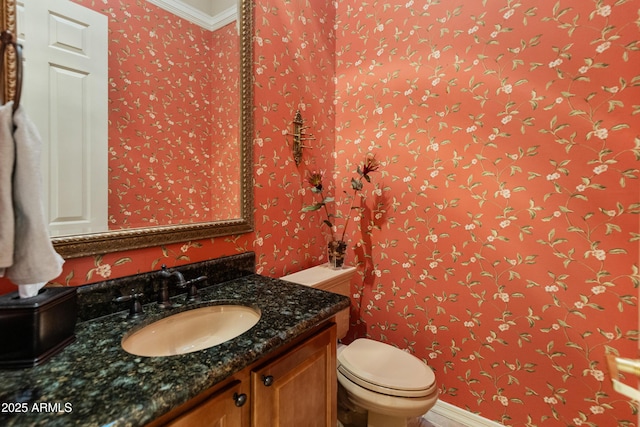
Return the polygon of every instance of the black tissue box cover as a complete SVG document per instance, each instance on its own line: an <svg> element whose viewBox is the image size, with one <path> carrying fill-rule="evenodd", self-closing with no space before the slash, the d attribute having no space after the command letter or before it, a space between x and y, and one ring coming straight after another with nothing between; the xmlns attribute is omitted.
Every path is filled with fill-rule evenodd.
<svg viewBox="0 0 640 427"><path fill-rule="evenodd" d="M77 318L77 293L75 287L46 287L41 289L38 295L30 298L20 299L17 291L0 297L0 368L25 368L35 366L44 362L75 340L74 332Z"/></svg>

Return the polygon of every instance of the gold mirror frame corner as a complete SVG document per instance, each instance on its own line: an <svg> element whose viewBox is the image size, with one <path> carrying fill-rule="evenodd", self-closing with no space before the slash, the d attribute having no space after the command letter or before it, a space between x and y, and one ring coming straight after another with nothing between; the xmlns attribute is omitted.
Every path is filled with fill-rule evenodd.
<svg viewBox="0 0 640 427"><path fill-rule="evenodd" d="M2 100L12 100L15 93L16 75L15 52L11 49L7 49L5 52L6 58L1 58L2 62L0 66L5 67L5 72L1 73L4 81L0 82L2 89L1 97L2 95ZM1 7L0 14L0 30L7 30L14 34L16 33L17 23L15 0L0 0Z"/></svg>
<svg viewBox="0 0 640 427"><path fill-rule="evenodd" d="M220 221L170 226L163 226L126 230L118 230L82 235L52 238L53 244L59 254L67 259L130 250L222 236L248 233L254 231L253 204L252 150L253 130L253 48L253 0L239 0L240 9L241 37L241 110L240 114L241 142L241 195L240 218ZM1 0L0 22L3 28L16 34L17 29L15 0ZM15 67L10 58L6 63L7 71L4 75L5 99L12 99L16 84Z"/></svg>

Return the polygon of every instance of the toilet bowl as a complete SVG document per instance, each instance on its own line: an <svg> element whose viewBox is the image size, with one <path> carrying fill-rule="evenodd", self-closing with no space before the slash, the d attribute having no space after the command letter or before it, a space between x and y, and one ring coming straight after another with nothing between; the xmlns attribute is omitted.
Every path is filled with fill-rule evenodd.
<svg viewBox="0 0 640 427"><path fill-rule="evenodd" d="M350 422L344 424L355 425L361 424L370 427L406 427L408 419L421 416L434 406L439 395L434 375L430 368L418 358L393 346L369 339L360 338L347 345L339 345L337 359L337 376L339 384L339 406L345 406ZM321 265L280 278L284 280L346 295L349 295L350 282L355 270L353 266L334 271L326 265ZM344 338L349 327L349 310L345 309L336 318L339 339Z"/></svg>
<svg viewBox="0 0 640 427"><path fill-rule="evenodd" d="M350 402L356 407L368 411L367 427L406 427L408 418L421 416L434 406L438 397L438 390L436 385L435 376L429 367L419 359L412 355L390 345L368 339L357 339L338 353L338 383L343 387Z"/></svg>

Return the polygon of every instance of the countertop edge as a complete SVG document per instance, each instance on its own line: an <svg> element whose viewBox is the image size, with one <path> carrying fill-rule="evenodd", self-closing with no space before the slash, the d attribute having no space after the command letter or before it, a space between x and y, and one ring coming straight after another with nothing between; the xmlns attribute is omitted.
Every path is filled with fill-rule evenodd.
<svg viewBox="0 0 640 427"><path fill-rule="evenodd" d="M76 341L43 365L18 371L0 370L3 376L0 392L0 403L23 402L29 405L41 403L72 403L73 411L66 413L46 414L38 413L14 414L0 413L0 424L7 426L67 426L72 425L95 426L143 426L177 408L228 378L272 354L350 306L349 297L254 274L209 287L202 292L203 299L213 301L233 301L261 306L262 317L256 326L238 337L212 348L188 354L158 358L146 358L129 354L120 348L121 337L135 325L123 312L79 323L76 329ZM153 304L145 308L151 318L163 315ZM111 400L105 405L105 397Z"/></svg>

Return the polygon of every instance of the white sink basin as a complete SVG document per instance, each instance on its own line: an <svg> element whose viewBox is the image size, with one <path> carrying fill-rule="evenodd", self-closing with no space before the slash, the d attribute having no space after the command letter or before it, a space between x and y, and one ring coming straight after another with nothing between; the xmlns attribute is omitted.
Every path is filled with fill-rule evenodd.
<svg viewBox="0 0 640 427"><path fill-rule="evenodd" d="M236 337L253 327L259 320L261 315L259 310L250 307L239 305L214 305L185 311L159 320L125 336L121 343L123 350L135 355L152 357L184 354L212 347Z"/></svg>

